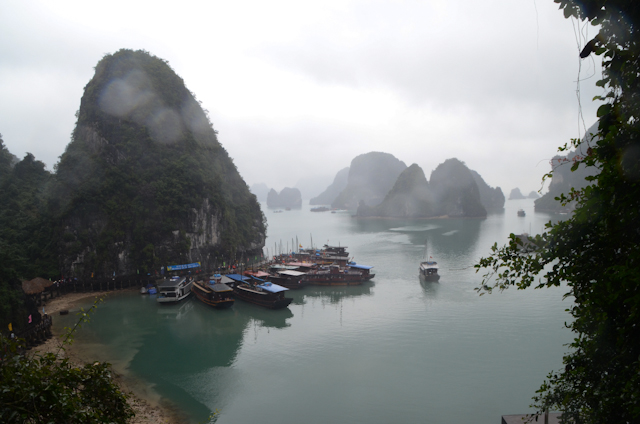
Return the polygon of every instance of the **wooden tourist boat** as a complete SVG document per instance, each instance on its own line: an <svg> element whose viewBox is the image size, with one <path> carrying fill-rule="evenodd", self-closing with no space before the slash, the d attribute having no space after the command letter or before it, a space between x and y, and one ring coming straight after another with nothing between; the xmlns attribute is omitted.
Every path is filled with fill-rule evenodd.
<svg viewBox="0 0 640 424"><path fill-rule="evenodd" d="M165 279L158 281L158 289L159 295L156 299L158 303L167 304L176 303L188 297L191 293L191 288L193 281L191 277L181 277L175 276L170 278Z"/></svg>
<svg viewBox="0 0 640 424"><path fill-rule="evenodd" d="M228 308L232 306L235 301L233 289L226 284L222 282L222 276L216 273L209 282L199 281L194 283L191 288L197 299L210 306L220 309Z"/></svg>
<svg viewBox="0 0 640 424"><path fill-rule="evenodd" d="M242 276L238 274L228 274L227 277L234 281L228 284L232 287L235 297L247 302L272 309L279 309L287 307L291 303L293 299L284 296L285 292L290 290L282 286L253 277Z"/></svg>
<svg viewBox="0 0 640 424"><path fill-rule="evenodd" d="M287 269L277 272L253 271L244 271L245 276L254 277L266 281L271 282L291 290L299 289L307 285L307 284L301 280L305 273L303 272Z"/></svg>
<svg viewBox="0 0 640 424"><path fill-rule="evenodd" d="M375 274L371 273L371 268L372 270L373 266L363 265L358 264L354 262L349 262L347 265L349 268L357 271L361 273L363 277L364 281L368 281L374 278Z"/></svg>
<svg viewBox="0 0 640 424"><path fill-rule="evenodd" d="M361 285L365 280L361 272L353 270L347 269L342 270L338 265L331 265L327 267L321 267L316 270L306 273L303 278L304 281L311 285L338 286L342 286Z"/></svg>

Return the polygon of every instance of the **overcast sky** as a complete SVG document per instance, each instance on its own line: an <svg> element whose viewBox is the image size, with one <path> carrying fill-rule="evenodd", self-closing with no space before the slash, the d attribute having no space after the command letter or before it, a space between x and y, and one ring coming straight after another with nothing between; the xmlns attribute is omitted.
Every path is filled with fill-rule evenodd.
<svg viewBox="0 0 640 424"><path fill-rule="evenodd" d="M102 55L124 48L144 49L168 62L208 111L220 138L248 185L262 182L279 190L308 177L329 183L337 171L347 166L355 156L371 151L389 152L407 164L418 163L427 175L446 158L456 157L481 174L490 186L501 186L506 196L516 186L526 193L540 188L540 181L559 145L585 134L579 110L587 127L594 123L597 105L590 100L602 91L594 86L601 75L599 60L578 60L579 48L596 33L582 23L565 19L552 0L306 1L90 1L5 1L0 2L0 131L9 150L20 158L30 151L51 170L70 140L83 91ZM576 95L579 74L581 103Z"/></svg>

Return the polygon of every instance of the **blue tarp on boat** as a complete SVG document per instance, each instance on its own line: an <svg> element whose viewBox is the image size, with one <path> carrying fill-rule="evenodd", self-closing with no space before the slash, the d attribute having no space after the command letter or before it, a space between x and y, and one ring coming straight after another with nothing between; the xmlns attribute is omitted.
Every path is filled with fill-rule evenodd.
<svg viewBox="0 0 640 424"><path fill-rule="evenodd" d="M289 290L289 289L273 283L269 282L264 283L257 286L263 289L264 290L273 293L277 293Z"/></svg>
<svg viewBox="0 0 640 424"><path fill-rule="evenodd" d="M368 270L373 268L373 266L361 265L357 264L352 262L348 264L349 267L359 269Z"/></svg>
<svg viewBox="0 0 640 424"><path fill-rule="evenodd" d="M237 274L226 274L226 277L238 282L244 282L249 280L251 278Z"/></svg>

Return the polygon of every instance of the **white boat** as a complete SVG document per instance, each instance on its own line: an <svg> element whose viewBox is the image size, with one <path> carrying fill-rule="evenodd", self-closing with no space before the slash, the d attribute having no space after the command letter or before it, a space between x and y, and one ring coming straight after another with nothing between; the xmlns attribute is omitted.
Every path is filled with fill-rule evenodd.
<svg viewBox="0 0 640 424"><path fill-rule="evenodd" d="M440 277L438 273L438 267L437 262L432 260L427 260L429 261L424 261L420 263L420 276L427 281L438 281Z"/></svg>
<svg viewBox="0 0 640 424"><path fill-rule="evenodd" d="M176 303L188 297L191 293L191 287L193 283L193 279L189 277L181 277L175 276L168 279L161 280L158 285L159 295L156 300L160 303Z"/></svg>

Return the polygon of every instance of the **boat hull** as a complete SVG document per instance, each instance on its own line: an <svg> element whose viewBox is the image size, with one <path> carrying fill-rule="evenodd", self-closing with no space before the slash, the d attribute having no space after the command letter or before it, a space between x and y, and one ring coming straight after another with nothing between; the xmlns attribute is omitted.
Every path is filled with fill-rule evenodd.
<svg viewBox="0 0 640 424"><path fill-rule="evenodd" d="M223 292L224 294L217 293L207 289L203 289L199 284L194 284L191 289L196 298L200 301L209 306L213 307L217 309L225 309L229 308L234 305L235 300L231 292Z"/></svg>
<svg viewBox="0 0 640 424"><path fill-rule="evenodd" d="M279 309L287 307L292 302L293 298L279 297L269 293L260 293L248 288L241 286L235 286L233 289L235 297L244 301L268 308L273 309Z"/></svg>

